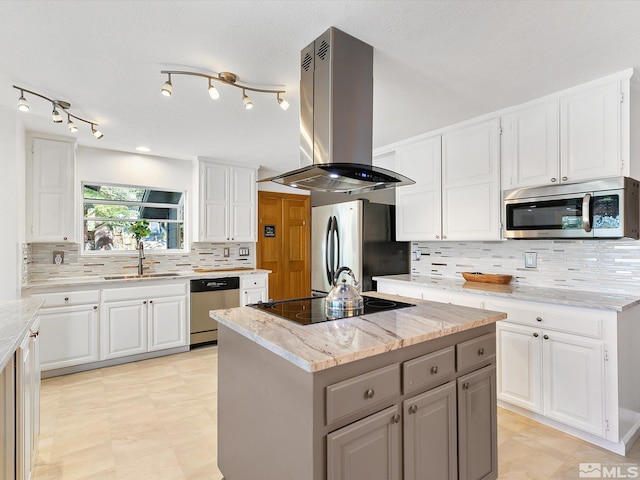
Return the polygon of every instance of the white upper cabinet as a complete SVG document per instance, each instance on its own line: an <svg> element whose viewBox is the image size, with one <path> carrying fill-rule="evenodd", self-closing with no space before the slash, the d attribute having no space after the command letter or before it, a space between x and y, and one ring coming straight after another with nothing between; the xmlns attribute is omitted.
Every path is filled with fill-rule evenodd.
<svg viewBox="0 0 640 480"><path fill-rule="evenodd" d="M551 100L525 108L502 118L502 174L503 188L506 189L560 182L559 139L559 108L557 100Z"/></svg>
<svg viewBox="0 0 640 480"><path fill-rule="evenodd" d="M441 234L441 136L437 136L399 147L396 151L395 168L397 172L415 181L414 185L404 186L396 189L396 237L398 241L435 240L440 239Z"/></svg>
<svg viewBox="0 0 640 480"><path fill-rule="evenodd" d="M631 147L630 130L631 108L630 104L631 70L558 93L537 102L533 102L511 111L502 117L502 169L503 189L576 182L616 176L634 176L629 159Z"/></svg>
<svg viewBox="0 0 640 480"><path fill-rule="evenodd" d="M199 240L209 242L256 242L256 195L257 188L256 181L256 168L237 167L209 162L200 162Z"/></svg>
<svg viewBox="0 0 640 480"><path fill-rule="evenodd" d="M500 212L501 208L500 169L500 120L496 118L490 120L446 132L442 136L442 238L446 240L499 240L501 236Z"/></svg>
<svg viewBox="0 0 640 480"><path fill-rule="evenodd" d="M620 150L621 130L621 93L620 80L561 97L560 102L561 133L560 134L561 180L569 182L622 175Z"/></svg>
<svg viewBox="0 0 640 480"><path fill-rule="evenodd" d="M75 142L37 138L29 138L27 148L27 241L34 242L75 242L74 203L75 151Z"/></svg>

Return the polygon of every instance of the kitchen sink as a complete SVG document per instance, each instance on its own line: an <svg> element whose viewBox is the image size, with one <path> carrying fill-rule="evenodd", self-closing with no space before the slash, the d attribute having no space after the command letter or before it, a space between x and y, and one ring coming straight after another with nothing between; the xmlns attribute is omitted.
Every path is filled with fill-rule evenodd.
<svg viewBox="0 0 640 480"><path fill-rule="evenodd" d="M117 275L102 277L106 280L122 280L126 279L149 278L175 277L181 275L178 273L146 273L141 275L137 274Z"/></svg>

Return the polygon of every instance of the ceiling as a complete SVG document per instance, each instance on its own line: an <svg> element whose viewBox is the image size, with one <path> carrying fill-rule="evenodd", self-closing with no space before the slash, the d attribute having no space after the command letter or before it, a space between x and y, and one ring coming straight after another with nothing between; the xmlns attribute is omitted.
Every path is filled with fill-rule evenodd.
<svg viewBox="0 0 640 480"><path fill-rule="evenodd" d="M260 177L298 168L299 51L332 25L374 46L374 148L632 67L640 67L640 1L537 1L519 0L497 1L472 0L456 1L74 1L2 1L0 23L0 106L15 110L19 94L14 84L72 104L71 113L97 122L105 138L96 140L87 125L79 124L78 143L85 146L132 152L140 145L150 146L152 155L182 159L204 157L262 166ZM172 98L159 94L166 77L160 74L161 69L190 70L214 75L222 71L236 72L241 82L258 87L283 88L292 107L285 112L278 108L274 95L251 94L255 107L250 112L242 108L240 89L218 84L221 98L215 102L208 97L206 79L174 75ZM51 122L51 105L37 97L27 96L32 111L19 114L27 129L68 136L66 125Z"/></svg>

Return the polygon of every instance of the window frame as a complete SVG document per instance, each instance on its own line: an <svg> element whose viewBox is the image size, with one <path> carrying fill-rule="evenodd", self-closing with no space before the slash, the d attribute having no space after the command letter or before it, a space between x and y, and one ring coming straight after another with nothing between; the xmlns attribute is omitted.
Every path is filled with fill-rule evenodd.
<svg viewBox="0 0 640 480"><path fill-rule="evenodd" d="M145 250L146 254L160 255L181 254L186 254L190 253L189 242L189 226L187 210L188 190L169 187L151 186L85 180L80 182L79 201L78 243L80 255L94 257L129 256L133 254L137 254L137 250L85 250L85 216L84 211L86 203L94 203L129 206L145 206L165 208L177 208L183 220L159 219L146 219L151 221L182 224L183 247L179 249L151 249ZM91 199L84 197L84 190L86 185L93 185L163 191L181 193L181 198L178 204L135 201ZM130 222L141 220L137 218L118 218L117 221ZM112 218L96 217L89 220L113 220Z"/></svg>

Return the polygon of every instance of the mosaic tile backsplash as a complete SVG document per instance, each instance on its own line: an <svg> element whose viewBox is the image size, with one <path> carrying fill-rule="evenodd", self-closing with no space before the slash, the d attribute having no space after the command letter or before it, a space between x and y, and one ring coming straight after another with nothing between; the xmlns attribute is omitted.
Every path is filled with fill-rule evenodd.
<svg viewBox="0 0 640 480"><path fill-rule="evenodd" d="M509 240L501 242L412 242L412 273L419 275L462 279L462 271L514 275L514 282L524 285L603 292L620 293L640 296L640 241L626 240ZM525 268L525 252L537 253L537 269Z"/></svg>
<svg viewBox="0 0 640 480"><path fill-rule="evenodd" d="M34 243L23 245L23 267L22 278L23 284L40 280L87 276L135 273L138 262L137 252L125 255L101 256L80 256L78 244ZM151 262L145 272L154 273L163 273L193 271L193 269L225 269L243 267L255 268L255 244L227 243L223 244L201 243L193 243L189 254L156 254L146 249L144 262ZM54 252L62 251L64 255L64 262L61 266L53 263ZM240 256L240 248L248 249L249 256ZM229 257L224 257L224 248L229 248Z"/></svg>

